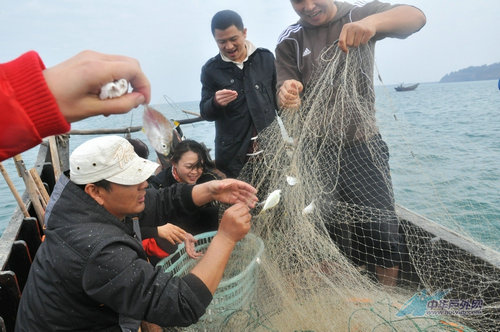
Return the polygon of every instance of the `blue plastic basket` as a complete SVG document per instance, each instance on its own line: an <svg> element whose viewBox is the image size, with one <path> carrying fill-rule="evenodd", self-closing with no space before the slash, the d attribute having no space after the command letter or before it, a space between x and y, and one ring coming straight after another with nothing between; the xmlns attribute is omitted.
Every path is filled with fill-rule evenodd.
<svg viewBox="0 0 500 332"><path fill-rule="evenodd" d="M221 281L206 312L200 319L200 321L195 325L207 327L223 319L235 311L247 308L252 300L258 277L258 266L260 262L260 258L264 250L263 240L253 234L249 233L242 240L238 242L232 253ZM197 264L198 260L192 259L186 254L183 242L174 253L160 261L157 265L161 267L164 272L172 273L177 276L183 276L190 272L193 267ZM216 233L215 231L196 235L197 242L195 246L197 251L205 252Z"/></svg>

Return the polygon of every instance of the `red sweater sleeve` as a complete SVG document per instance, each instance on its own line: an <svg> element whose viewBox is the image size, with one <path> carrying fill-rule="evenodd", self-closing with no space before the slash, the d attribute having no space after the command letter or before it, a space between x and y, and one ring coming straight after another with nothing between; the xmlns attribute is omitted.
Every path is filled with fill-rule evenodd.
<svg viewBox="0 0 500 332"><path fill-rule="evenodd" d="M43 137L64 133L70 130L70 125L61 114L55 98L46 83L42 71L46 68L36 51L31 51L8 63L0 64L0 161L26 150L40 143Z"/></svg>
<svg viewBox="0 0 500 332"><path fill-rule="evenodd" d="M166 257L170 255L166 252L159 246L154 238L148 238L141 241L144 249L148 256L155 256L161 259Z"/></svg>

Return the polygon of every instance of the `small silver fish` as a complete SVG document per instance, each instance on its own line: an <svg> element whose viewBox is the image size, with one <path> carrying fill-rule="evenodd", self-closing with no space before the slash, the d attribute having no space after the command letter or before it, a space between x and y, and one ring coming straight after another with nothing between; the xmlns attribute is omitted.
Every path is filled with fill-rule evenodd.
<svg viewBox="0 0 500 332"><path fill-rule="evenodd" d="M281 196L281 190L279 189L277 190L275 190L269 194L267 198L261 211L262 212L274 207L275 206L279 203Z"/></svg>
<svg viewBox="0 0 500 332"><path fill-rule="evenodd" d="M100 99L104 99L113 98L119 97L127 93L129 88L129 82L125 79L119 79L119 80L105 84L101 89L99 96Z"/></svg>
<svg viewBox="0 0 500 332"><path fill-rule="evenodd" d="M305 215L311 214L315 210L315 206L314 199L310 204L303 209L302 214Z"/></svg>
<svg viewBox="0 0 500 332"><path fill-rule="evenodd" d="M167 167L170 164L168 160L171 155L173 149L177 143L181 141L181 138L174 126L165 116L150 106L148 105L144 105L143 124L143 129L151 145L155 150L163 167Z"/></svg>

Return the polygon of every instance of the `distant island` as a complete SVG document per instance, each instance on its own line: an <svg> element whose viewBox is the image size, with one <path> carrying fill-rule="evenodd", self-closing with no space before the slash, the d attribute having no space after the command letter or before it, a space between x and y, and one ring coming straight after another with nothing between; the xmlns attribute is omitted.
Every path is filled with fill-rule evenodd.
<svg viewBox="0 0 500 332"><path fill-rule="evenodd" d="M489 65L477 66L473 66L459 70L455 72L452 72L443 76L439 82L442 83L454 82L469 81L492 80L496 80L500 79L500 62Z"/></svg>

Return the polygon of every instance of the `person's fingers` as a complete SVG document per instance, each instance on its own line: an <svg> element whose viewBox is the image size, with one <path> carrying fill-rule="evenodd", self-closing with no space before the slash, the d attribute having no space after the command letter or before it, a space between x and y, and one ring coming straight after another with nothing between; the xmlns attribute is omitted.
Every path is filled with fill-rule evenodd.
<svg viewBox="0 0 500 332"><path fill-rule="evenodd" d="M183 242L184 240L184 238L180 236L173 234L172 237L173 242L174 240L174 244L179 244Z"/></svg>
<svg viewBox="0 0 500 332"><path fill-rule="evenodd" d="M125 113L137 107L146 102L144 95L136 92L132 92L116 98L102 100L97 97L99 96L89 96L81 100L82 106L75 105L72 113L66 115L68 122L74 122L90 116L100 115L121 114ZM80 114L74 110L82 110Z"/></svg>
<svg viewBox="0 0 500 332"><path fill-rule="evenodd" d="M229 103L237 98L238 94L236 91L232 90L224 89L225 90L220 90L216 92L215 99L216 99L216 103L222 106L226 106Z"/></svg>
<svg viewBox="0 0 500 332"><path fill-rule="evenodd" d="M202 256L203 254L200 252L196 252L195 244L197 241L193 236L192 234L188 233L186 233L185 244L186 253L187 253L189 257L196 259Z"/></svg>
<svg viewBox="0 0 500 332"><path fill-rule="evenodd" d="M298 87L299 92L302 92L304 88L302 83L301 82L297 82L296 84Z"/></svg>
<svg viewBox="0 0 500 332"><path fill-rule="evenodd" d="M237 197L236 201L239 202L246 204L244 205L251 208L255 207L255 206L258 201L258 200L257 196L251 193L245 192L240 192Z"/></svg>
<svg viewBox="0 0 500 332"><path fill-rule="evenodd" d="M176 245L176 243L174 239L169 235L165 236L167 237L164 237L167 241L173 245Z"/></svg>
<svg viewBox="0 0 500 332"><path fill-rule="evenodd" d="M358 34L356 30L352 30L347 36L347 38L346 42L347 46L356 47L356 42L358 37L357 36Z"/></svg>
<svg viewBox="0 0 500 332"><path fill-rule="evenodd" d="M248 206L241 202L235 204L228 209L228 212L233 218L242 222L246 222L247 218L251 217L249 213L250 210Z"/></svg>
<svg viewBox="0 0 500 332"><path fill-rule="evenodd" d="M218 91L220 92L220 93L228 96L231 95L237 95L237 91L229 89L223 89Z"/></svg>
<svg viewBox="0 0 500 332"><path fill-rule="evenodd" d="M303 87L303 86L301 82L294 80L290 82L290 85L289 92L294 95L299 95L301 91L302 93Z"/></svg>
<svg viewBox="0 0 500 332"><path fill-rule="evenodd" d="M175 232L170 232L168 236L169 241L173 244L178 244L183 242L184 241L184 237L182 235L174 233Z"/></svg>
<svg viewBox="0 0 500 332"><path fill-rule="evenodd" d="M244 203L250 206L253 206L257 200L256 195L257 191L254 187L249 184L239 180L231 179L225 179L217 182L213 189L213 192L215 199L230 204L234 204L240 202Z"/></svg>
<svg viewBox="0 0 500 332"><path fill-rule="evenodd" d="M231 194L235 197L235 202L240 202L245 204L247 206L252 207L257 203L258 199L256 195L257 191L254 187L247 183L237 180L233 180L236 181L227 188L231 190Z"/></svg>
<svg viewBox="0 0 500 332"><path fill-rule="evenodd" d="M346 40L347 36L347 30L346 26L348 25L344 25L339 36L338 42L338 46L340 49L346 53L348 53L348 49Z"/></svg>
<svg viewBox="0 0 500 332"><path fill-rule="evenodd" d="M303 90L303 86L300 81L292 80L286 80L280 88L278 95L279 103L280 107L285 108L296 108L301 105L300 94Z"/></svg>
<svg viewBox="0 0 500 332"><path fill-rule="evenodd" d="M243 181L237 180L236 180L237 182L236 183L240 191L243 191L255 194L256 192L257 194L257 189L255 188L251 185Z"/></svg>
<svg viewBox="0 0 500 332"><path fill-rule="evenodd" d="M300 96L298 94L296 95L291 94L286 92L280 91L280 92L278 96L281 108L298 108L301 104Z"/></svg>
<svg viewBox="0 0 500 332"><path fill-rule="evenodd" d="M172 232L173 236L176 240L178 243L183 242L186 238L186 234L188 234L186 231L179 227L174 225L172 225Z"/></svg>
<svg viewBox="0 0 500 332"><path fill-rule="evenodd" d="M90 51L84 51L80 53L78 58L81 64L89 68L81 75L93 75L93 77L88 77L87 82L98 81L94 82L100 86L95 87L98 91L104 84L122 79L126 79L130 84L134 92L137 92L143 95L145 99L145 103L150 103L151 91L150 82L142 71L139 61L133 58L121 55L113 55Z"/></svg>
<svg viewBox="0 0 500 332"><path fill-rule="evenodd" d="M216 92L216 96L217 96L220 98L233 98L237 96L238 95L237 91L227 89L223 89Z"/></svg>
<svg viewBox="0 0 500 332"><path fill-rule="evenodd" d="M130 84L132 88L132 91L143 95L145 100L144 99L144 103L149 104L151 97L151 88L150 83L146 76L141 70L138 63L136 67L127 67L128 63L116 63L115 66L117 67L116 71L116 75L119 77L115 80L123 78L127 80ZM122 70L121 66L125 66Z"/></svg>
<svg viewBox="0 0 500 332"><path fill-rule="evenodd" d="M224 97L220 98L219 103L225 105L226 105L230 102L236 99L236 97L230 96L228 97Z"/></svg>
<svg viewBox="0 0 500 332"><path fill-rule="evenodd" d="M220 225L218 234L225 237L234 242L237 242L247 234L251 227L251 216L249 212L249 208L243 203L237 203L228 208L224 213Z"/></svg>

